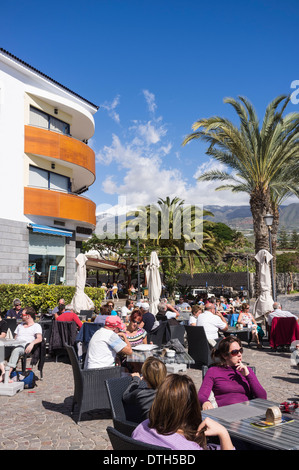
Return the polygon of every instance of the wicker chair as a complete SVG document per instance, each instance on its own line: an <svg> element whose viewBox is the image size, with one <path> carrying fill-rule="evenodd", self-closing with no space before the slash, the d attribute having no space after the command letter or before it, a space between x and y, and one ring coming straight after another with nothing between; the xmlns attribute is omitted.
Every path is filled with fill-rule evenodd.
<svg viewBox="0 0 299 470"><path fill-rule="evenodd" d="M186 334L187 332L188 354L195 360L195 366L209 365L212 363L211 354L211 348L208 342L205 332L204 328L201 326L185 326Z"/></svg>
<svg viewBox="0 0 299 470"><path fill-rule="evenodd" d="M78 413L77 424L79 423L82 413L98 409L110 409L110 405L105 384L105 380L114 377L120 377L122 369L116 366L98 369L94 369L82 370L80 367L79 362L73 347L65 344L65 348L67 352L73 369L74 385L74 392L72 408L72 414L76 404L78 407Z"/></svg>
<svg viewBox="0 0 299 470"><path fill-rule="evenodd" d="M113 428L108 426L106 430L108 434L113 450L119 450L123 451L126 450L151 450L151 451L155 450L159 451L164 450L170 450L170 448L162 447L149 444L136 440L119 432L119 431Z"/></svg>
<svg viewBox="0 0 299 470"><path fill-rule="evenodd" d="M109 400L111 408L114 428L123 434L130 437L133 431L136 427L139 424L134 422L126 420L126 415L123 403L122 398L124 392L127 388L132 380L132 375L116 378L112 378L105 381L106 386Z"/></svg>

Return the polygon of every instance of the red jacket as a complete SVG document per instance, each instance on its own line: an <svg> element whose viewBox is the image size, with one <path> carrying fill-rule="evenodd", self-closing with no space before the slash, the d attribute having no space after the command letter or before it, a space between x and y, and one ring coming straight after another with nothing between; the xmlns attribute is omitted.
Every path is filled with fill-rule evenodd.
<svg viewBox="0 0 299 470"><path fill-rule="evenodd" d="M74 321L77 325L79 329L82 327L82 323L79 318L78 315L73 312L69 311L65 311L65 312L58 316L57 321Z"/></svg>

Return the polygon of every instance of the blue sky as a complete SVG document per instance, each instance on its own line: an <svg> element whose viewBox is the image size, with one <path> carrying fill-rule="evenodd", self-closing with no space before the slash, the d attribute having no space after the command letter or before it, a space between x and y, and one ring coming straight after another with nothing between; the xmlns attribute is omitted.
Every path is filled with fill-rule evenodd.
<svg viewBox="0 0 299 470"><path fill-rule="evenodd" d="M206 146L195 141L182 148L182 141L198 118L219 115L235 120L235 115L231 107L223 102L224 97L244 95L253 103L261 120L268 103L276 96L290 93L292 81L299 80L298 59L298 30L299 10L297 1L220 1L208 2L184 0L93 0L77 1L53 0L49 2L15 0L2 2L0 40L2 47L94 103L101 107L95 116L96 130L90 144L96 153L97 163L97 180L85 195L95 201L99 211L104 208L103 204L114 205L123 197L128 205L154 203L159 198L179 196L188 203L227 205L248 204L248 196L240 194L234 197L229 191L215 192L216 183L197 183L195 176L214 165L205 154ZM289 104L288 112L299 111L299 104Z"/></svg>

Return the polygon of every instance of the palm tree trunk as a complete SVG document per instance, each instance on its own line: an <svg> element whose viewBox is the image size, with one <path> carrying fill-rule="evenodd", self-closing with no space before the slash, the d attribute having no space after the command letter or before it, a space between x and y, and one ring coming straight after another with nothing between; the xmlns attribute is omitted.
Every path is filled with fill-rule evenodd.
<svg viewBox="0 0 299 470"><path fill-rule="evenodd" d="M269 241L268 228L264 221L264 217L267 213L271 212L270 191L265 191L262 187L262 189L257 188L250 194L250 206L253 219L253 227L255 239L255 254L259 252L261 249L265 249L269 251ZM260 294L260 277L259 273L260 267L259 262L255 260L256 275L254 284L255 296L257 299Z"/></svg>

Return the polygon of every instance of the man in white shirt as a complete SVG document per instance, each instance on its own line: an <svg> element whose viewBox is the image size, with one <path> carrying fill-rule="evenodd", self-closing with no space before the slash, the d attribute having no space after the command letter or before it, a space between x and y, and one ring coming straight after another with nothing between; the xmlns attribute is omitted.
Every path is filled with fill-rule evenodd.
<svg viewBox="0 0 299 470"><path fill-rule="evenodd" d="M123 321L124 321L129 317L132 312L134 307L134 303L132 300L128 299L126 301L126 305L121 308L121 316Z"/></svg>
<svg viewBox="0 0 299 470"><path fill-rule="evenodd" d="M116 355L121 352L122 354L132 355L132 348L125 334L122 330L125 330L125 325L123 324L118 316L108 316L105 321L105 326L96 331L90 340L85 361L85 369L112 367L115 365L115 361Z"/></svg>
<svg viewBox="0 0 299 470"><path fill-rule="evenodd" d="M295 317L297 320L298 318L298 317L290 312L289 311L285 311L281 309L281 304L278 302L274 302L273 307L273 312L272 312L268 314L267 321L270 328L274 317Z"/></svg>
<svg viewBox="0 0 299 470"><path fill-rule="evenodd" d="M220 312L215 312L215 305L210 303L205 305L205 309L204 312L200 313L198 317L196 326L203 326L207 337L207 339L211 346L215 346L217 340L219 336L218 334L219 330L221 331L225 331L228 329L228 325L224 318Z"/></svg>
<svg viewBox="0 0 299 470"><path fill-rule="evenodd" d="M18 325L14 333L14 339L20 340L24 340L24 346L19 346L15 348L12 352L9 360L7 364L10 368L9 375L16 366L20 356L24 354L25 351L27 355L33 350L34 346L42 341L42 329L39 323L35 323L35 311L32 307L28 307L23 309L22 313L22 317L23 323Z"/></svg>

